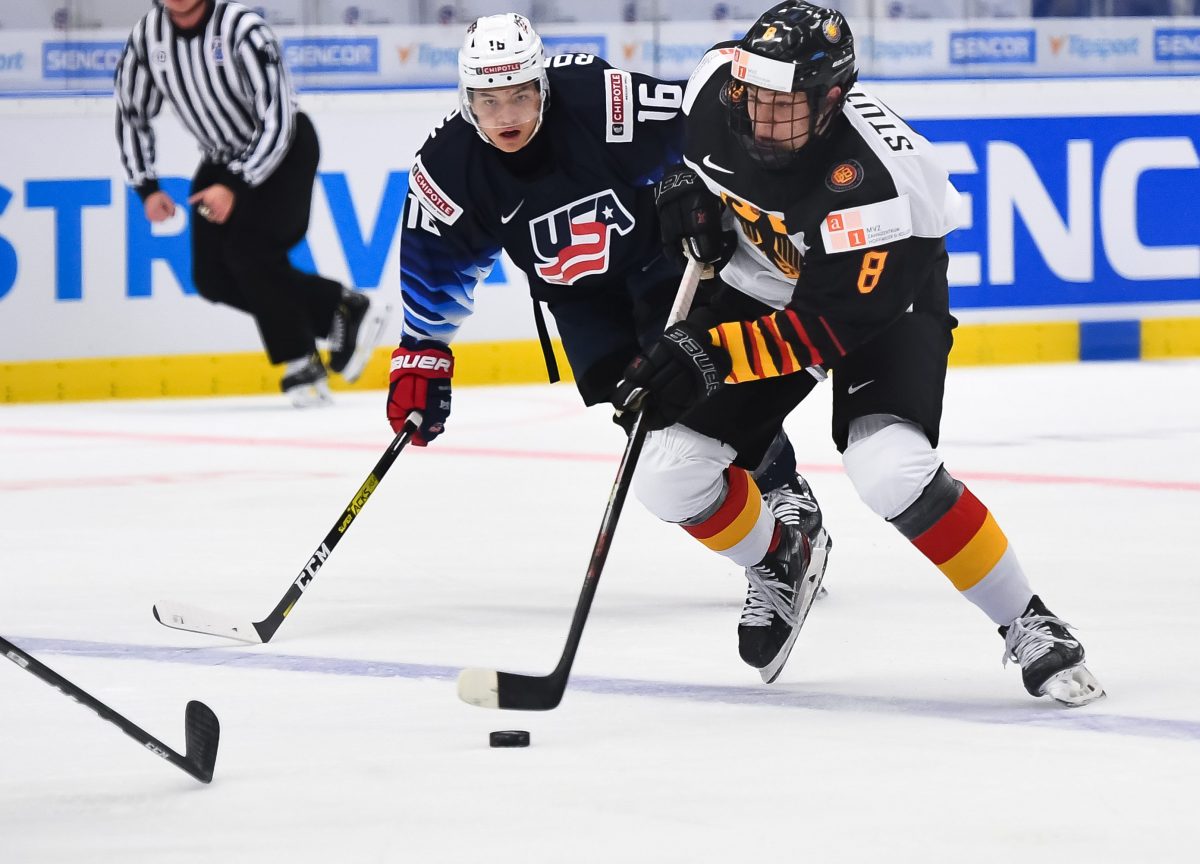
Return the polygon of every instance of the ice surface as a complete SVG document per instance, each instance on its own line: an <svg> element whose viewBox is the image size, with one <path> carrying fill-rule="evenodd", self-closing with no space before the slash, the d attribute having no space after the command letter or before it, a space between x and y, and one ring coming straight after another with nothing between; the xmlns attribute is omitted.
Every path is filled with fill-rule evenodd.
<svg viewBox="0 0 1200 864"><path fill-rule="evenodd" d="M390 441L380 393L340 395L335 409L298 413L277 397L0 407L0 633L179 750L187 699L203 699L219 714L224 732L213 785L204 788L18 668L0 665L0 862L184 862L822 862L1196 861L1195 779L1200 773L1200 528L1200 362L953 369L950 374L942 449L948 465L994 511L1047 605L1076 626L1109 699L1073 712L1027 697L990 621L958 597L934 568L856 499L828 437L828 387L818 389L787 425L836 541L826 581L831 596L817 604L778 683L767 688L736 656L736 626L745 584L739 572L629 500L562 707L542 715L486 711L458 702L453 678L466 665L546 674L558 658L623 442L603 410L581 408L570 386L458 390L447 434L427 450L406 449L270 645L249 646L161 627L150 605L171 599L259 620L273 607ZM490 750L489 730L530 729L530 749Z"/></svg>

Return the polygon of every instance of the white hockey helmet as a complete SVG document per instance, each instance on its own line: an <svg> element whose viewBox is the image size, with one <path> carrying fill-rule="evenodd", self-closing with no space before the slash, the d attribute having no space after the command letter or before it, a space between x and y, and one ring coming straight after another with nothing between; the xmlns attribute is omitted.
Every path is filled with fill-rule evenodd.
<svg viewBox="0 0 1200 864"><path fill-rule="evenodd" d="M540 95L538 127L550 98L542 41L527 18L517 13L505 13L479 18L469 26L459 56L459 89L461 113L476 129L483 138L491 143L481 127L470 100L472 91L509 87L529 82L537 82Z"/></svg>

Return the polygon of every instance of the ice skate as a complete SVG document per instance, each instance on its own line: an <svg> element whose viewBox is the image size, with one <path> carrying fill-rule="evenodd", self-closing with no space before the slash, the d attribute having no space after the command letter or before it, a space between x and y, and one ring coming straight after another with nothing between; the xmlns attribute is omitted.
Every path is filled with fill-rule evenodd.
<svg viewBox="0 0 1200 864"><path fill-rule="evenodd" d="M824 529L819 528L816 543L810 543L808 536L793 526L780 523L778 545L758 564L745 570L749 586L739 625L739 652L744 662L759 669L764 683L772 683L782 671L819 588L824 573L826 557L831 543Z"/></svg>
<svg viewBox="0 0 1200 864"><path fill-rule="evenodd" d="M1054 616L1035 594L1024 613L1008 625L998 628L1005 641L1003 664L1014 659L1021 667L1024 687L1034 697L1045 695L1068 707L1077 707L1105 697L1105 691L1084 664L1085 654L1082 644L1069 631L1069 624Z"/></svg>
<svg viewBox="0 0 1200 864"><path fill-rule="evenodd" d="M294 407L300 408L328 406L332 404L332 398L329 388L327 374L319 356L314 353L306 357L287 363L281 383L281 389L290 399Z"/></svg>
<svg viewBox="0 0 1200 864"><path fill-rule="evenodd" d="M816 544L817 536L823 526L823 516L815 496L806 480L801 475L795 475L785 484L764 494L764 500L771 512L780 522L799 527L808 536L811 543ZM829 594L823 583L816 594L817 599L822 599ZM827 545L827 549L832 546L831 541Z"/></svg>
<svg viewBox="0 0 1200 864"><path fill-rule="evenodd" d="M332 371L341 375L347 383L353 383L360 377L383 332L391 307L372 300L362 293L344 289L342 301L335 312L329 336L329 366Z"/></svg>

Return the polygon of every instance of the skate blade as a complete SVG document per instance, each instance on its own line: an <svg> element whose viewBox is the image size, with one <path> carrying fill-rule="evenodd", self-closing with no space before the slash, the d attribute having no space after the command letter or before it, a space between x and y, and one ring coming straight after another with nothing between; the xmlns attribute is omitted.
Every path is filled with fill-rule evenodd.
<svg viewBox="0 0 1200 864"><path fill-rule="evenodd" d="M1104 698L1106 693L1097 680L1083 664L1060 671L1051 677L1042 686L1042 694L1067 707L1079 707Z"/></svg>
<svg viewBox="0 0 1200 864"><path fill-rule="evenodd" d="M781 673L812 605L822 590L821 585L827 564L828 554L832 547L832 540L822 528L812 549L812 557L803 579L804 590L800 594L796 614L797 621L788 639L774 659L759 670L763 682L767 684L773 683Z"/></svg>

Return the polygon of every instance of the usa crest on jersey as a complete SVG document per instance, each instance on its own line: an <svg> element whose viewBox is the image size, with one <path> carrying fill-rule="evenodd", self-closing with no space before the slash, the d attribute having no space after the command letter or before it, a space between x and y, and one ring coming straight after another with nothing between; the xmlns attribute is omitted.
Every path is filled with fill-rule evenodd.
<svg viewBox="0 0 1200 864"><path fill-rule="evenodd" d="M609 189L577 200L530 222L533 249L541 263L534 265L539 278L551 284L570 285L587 276L607 272L610 263L612 231L623 237L633 230L636 221L613 191Z"/></svg>

